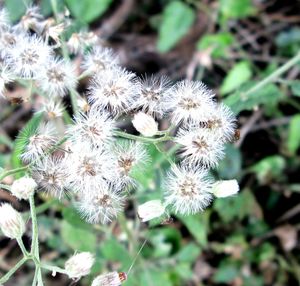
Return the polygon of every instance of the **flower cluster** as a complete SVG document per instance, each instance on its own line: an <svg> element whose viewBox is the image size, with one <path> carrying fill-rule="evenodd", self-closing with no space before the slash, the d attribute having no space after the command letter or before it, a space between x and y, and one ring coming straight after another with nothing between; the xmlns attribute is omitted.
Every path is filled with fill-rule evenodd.
<svg viewBox="0 0 300 286"><path fill-rule="evenodd" d="M98 45L93 35L73 34L65 46L73 53L81 53L81 63L76 69L70 60L58 56L57 48L61 45L60 35L64 30L64 26L44 20L37 7L29 9L20 22L14 26L9 25L5 12L1 10L0 35L0 94L4 96L6 83L23 81L42 98L43 105L37 108L38 114L42 114L41 124L23 133L22 160L31 167L32 176L39 188L60 199L66 195L71 196L75 206L83 217L90 223L107 223L114 219L123 208L128 191L137 186L134 174L136 170L141 171L150 161L145 143L153 143L171 141L178 146L179 154L176 162L172 162L164 183L165 192L163 202L159 201L149 202L139 207L139 214L142 220L146 221L166 213L170 210L182 214L192 214L201 211L207 207L214 196L226 196L226 188L235 188L227 191L228 195L236 193L236 185L231 183L215 185L208 174L210 168L215 168L224 156L224 145L232 140L235 130L235 117L228 107L216 101L214 93L201 82L184 80L174 84L166 77L159 78L154 76L140 78L136 74L121 67L119 59L110 48ZM73 123L66 127L54 120L63 116L65 111L61 99L67 95L71 96L75 113ZM119 130L128 118L141 136L133 135ZM89 78L85 97L76 90L78 81L85 77ZM160 119L170 124L168 130L159 130ZM25 193L21 195L17 184L14 189L17 196L29 197ZM86 49L86 43L95 44L90 49Z"/></svg>

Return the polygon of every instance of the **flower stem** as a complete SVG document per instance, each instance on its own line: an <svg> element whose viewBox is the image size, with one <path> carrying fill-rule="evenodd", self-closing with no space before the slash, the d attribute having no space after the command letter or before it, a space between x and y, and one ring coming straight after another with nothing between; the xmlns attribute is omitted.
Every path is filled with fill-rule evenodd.
<svg viewBox="0 0 300 286"><path fill-rule="evenodd" d="M23 257L15 266L0 279L0 284L3 284L8 281L11 276L25 263L28 259L27 257Z"/></svg>
<svg viewBox="0 0 300 286"><path fill-rule="evenodd" d="M27 170L29 166L28 165L26 166L10 170L3 172L0 176L0 181L4 179L6 177L10 175L12 175L23 171L27 171Z"/></svg>
<svg viewBox="0 0 300 286"><path fill-rule="evenodd" d="M38 228L37 221L36 210L34 200L34 195L31 195L29 199L31 216L32 222L32 238L31 251L31 255L33 255L37 260L38 263L39 261L39 254L38 235Z"/></svg>
<svg viewBox="0 0 300 286"><path fill-rule="evenodd" d="M24 245L22 238L18 238L16 239L19 246L22 252L23 256L29 258L29 254Z"/></svg>
<svg viewBox="0 0 300 286"><path fill-rule="evenodd" d="M134 135L121 131L115 131L115 135L124 138L139 141L146 143L156 143L165 141L172 140L173 137L169 136L166 133L164 136L157 138L150 138L139 136Z"/></svg>

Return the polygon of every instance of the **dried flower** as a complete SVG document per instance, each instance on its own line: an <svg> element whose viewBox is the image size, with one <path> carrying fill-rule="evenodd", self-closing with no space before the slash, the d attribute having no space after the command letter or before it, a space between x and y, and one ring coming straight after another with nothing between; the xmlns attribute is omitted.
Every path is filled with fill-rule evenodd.
<svg viewBox="0 0 300 286"><path fill-rule="evenodd" d="M65 265L65 269L69 277L73 279L88 275L90 272L95 260L94 256L91 253L87 252L83 252L76 254L71 257L66 261Z"/></svg>
<svg viewBox="0 0 300 286"><path fill-rule="evenodd" d="M33 195L35 190L37 186L37 183L31 178L27 177L23 177L14 181L11 187L11 191L13 195L19 199L21 199L28 200L31 195Z"/></svg>
<svg viewBox="0 0 300 286"><path fill-rule="evenodd" d="M213 184L211 192L213 193L215 197L220 198L236 195L239 191L239 186L237 180L225 180L221 181L217 181L217 182Z"/></svg>
<svg viewBox="0 0 300 286"><path fill-rule="evenodd" d="M148 221L161 216L165 213L165 208L162 203L161 200L151 200L139 206L138 207L138 215L140 219L144 222Z"/></svg>
<svg viewBox="0 0 300 286"><path fill-rule="evenodd" d="M93 281L91 286L120 286L127 278L127 277L126 273L122 272L121 273L115 272L111 272L109 273L100 275L96 277Z"/></svg>
<svg viewBox="0 0 300 286"><path fill-rule="evenodd" d="M158 124L154 119L153 117L149 115L142 112L138 112L134 117L132 121L133 125L136 129L138 131L144 136L149 137L151 137L157 134L158 130Z"/></svg>
<svg viewBox="0 0 300 286"><path fill-rule="evenodd" d="M25 231L25 224L21 214L14 209L11 205L7 203L3 203L0 207L0 226L2 231L4 235L12 239L20 238L23 235Z"/></svg>

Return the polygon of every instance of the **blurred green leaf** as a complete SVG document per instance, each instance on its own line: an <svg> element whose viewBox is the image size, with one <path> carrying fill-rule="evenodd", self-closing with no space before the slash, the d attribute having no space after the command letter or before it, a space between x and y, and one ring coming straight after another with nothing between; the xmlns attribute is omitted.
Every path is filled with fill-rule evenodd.
<svg viewBox="0 0 300 286"><path fill-rule="evenodd" d="M255 13L255 9L251 0L219 0L220 10L222 15L224 19L228 19L232 18L236 19L243 18L253 15Z"/></svg>
<svg viewBox="0 0 300 286"><path fill-rule="evenodd" d="M63 208L62 213L64 220L75 227L83 229L90 231L93 231L92 226L83 220L77 212L72 208Z"/></svg>
<svg viewBox="0 0 300 286"><path fill-rule="evenodd" d="M293 95L296 96L300 96L300 80L294 80L296 81L292 81L290 84L291 90Z"/></svg>
<svg viewBox="0 0 300 286"><path fill-rule="evenodd" d="M178 261L183 262L187 262L191 263L195 261L199 255L201 251L201 249L194 243L190 243L186 245L177 253L176 258Z"/></svg>
<svg viewBox="0 0 300 286"><path fill-rule="evenodd" d="M184 263L180 262L175 265L174 272L182 278L182 279L186 280L190 280L192 279L194 274L192 269L191 264L187 263Z"/></svg>
<svg viewBox="0 0 300 286"><path fill-rule="evenodd" d="M96 247L97 243L96 236L92 231L87 231L86 229L78 228L78 227L68 223L65 219L62 223L61 228L61 234L63 239L66 244L67 245L71 247L74 251L89 251L93 253L95 252Z"/></svg>
<svg viewBox="0 0 300 286"><path fill-rule="evenodd" d="M222 263L219 265L217 270L213 276L213 281L216 283L227 283L231 282L237 277L240 275L240 272L236 264L229 264L227 261Z"/></svg>
<svg viewBox="0 0 300 286"><path fill-rule="evenodd" d="M256 175L260 183L264 183L273 178L279 178L281 175L286 166L286 163L284 158L278 155L273 155L275 156L270 156L263 159L250 168L252 172L253 171Z"/></svg>
<svg viewBox="0 0 300 286"><path fill-rule="evenodd" d="M279 33L275 40L276 45L280 48L281 55L282 54L287 56L291 56L298 52L300 47L300 28L298 27L293 27L288 30L285 30Z"/></svg>
<svg viewBox="0 0 300 286"><path fill-rule="evenodd" d="M189 29L192 25L195 19L195 14L194 10L183 2L179 1L171 1L164 9L162 17L162 21L159 30L159 34L157 46L160 52L166 52L173 48L180 39L187 33Z"/></svg>
<svg viewBox="0 0 300 286"><path fill-rule="evenodd" d="M236 114L244 110L251 110L255 107L261 104L265 104L269 106L276 104L283 95L276 85L272 84L269 84L258 90L247 95L245 94L248 90L256 84L251 82L246 84L238 91L232 94L225 98L224 103L230 107Z"/></svg>
<svg viewBox="0 0 300 286"><path fill-rule="evenodd" d="M79 0L81 1L75 0L65 0L65 2L70 11L73 16L83 22L88 23L89 23L95 20L101 16L109 7L113 0Z"/></svg>
<svg viewBox="0 0 300 286"><path fill-rule="evenodd" d="M223 95L229 93L233 91L249 80L252 76L252 72L250 64L246 61L241 61L243 62L236 63L233 67L228 73L223 81L223 82L220 89L220 93Z"/></svg>
<svg viewBox="0 0 300 286"><path fill-rule="evenodd" d="M289 151L292 155L296 154L296 152L298 149L300 145L300 114L297 114L292 117L291 121L290 121L288 134L287 147Z"/></svg>
<svg viewBox="0 0 300 286"><path fill-rule="evenodd" d="M234 38L232 34L225 32L221 33L215 34L207 34L202 37L197 43L197 49L200 50L205 50L209 48L211 48L212 49L211 56L215 58L225 57L227 53L226 53L229 46L234 42Z"/></svg>
<svg viewBox="0 0 300 286"><path fill-rule="evenodd" d="M187 228L192 235L194 236L198 243L202 246L206 246L207 244L208 227L209 219L209 215L210 215L208 211L205 211L204 213L186 216L178 215L177 216Z"/></svg>
<svg viewBox="0 0 300 286"><path fill-rule="evenodd" d="M162 269L148 269L143 271L142 271L139 276L140 276L140 285L153 285L166 286L173 286L173 284L171 281L170 274L166 271Z"/></svg>
<svg viewBox="0 0 300 286"><path fill-rule="evenodd" d="M13 22L15 22L21 18L21 16L23 16L26 11L26 7L30 6L31 0L26 0L22 1L18 0L5 0L5 7L7 10L9 14L10 20Z"/></svg>

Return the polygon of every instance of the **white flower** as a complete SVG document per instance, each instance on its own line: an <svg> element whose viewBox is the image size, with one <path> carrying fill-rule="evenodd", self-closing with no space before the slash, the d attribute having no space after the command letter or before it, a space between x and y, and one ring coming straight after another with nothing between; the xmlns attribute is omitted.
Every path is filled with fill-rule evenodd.
<svg viewBox="0 0 300 286"><path fill-rule="evenodd" d="M21 214L14 209L10 204L6 203L5 203L0 206L0 226L2 231L4 235L12 239L19 238L24 234L25 230L25 224Z"/></svg>
<svg viewBox="0 0 300 286"><path fill-rule="evenodd" d="M86 99L82 97L78 97L77 100L77 104L79 108L82 112L87 113L91 108L89 104Z"/></svg>
<svg viewBox="0 0 300 286"><path fill-rule="evenodd" d="M79 201L76 206L78 210L81 215L87 222L95 224L100 222L103 224L109 223L112 219L116 218L118 214L123 208L124 200L124 196L120 193L119 186L108 184L103 181L99 184L93 187L90 187L90 189L79 197Z"/></svg>
<svg viewBox="0 0 300 286"><path fill-rule="evenodd" d="M162 117L168 109L166 103L167 95L167 91L170 87L170 80L166 77L159 77L151 76L141 80L140 85L141 83L141 87L136 104L136 108L142 108L142 111L148 114L158 117Z"/></svg>
<svg viewBox="0 0 300 286"><path fill-rule="evenodd" d="M5 85L13 80L14 77L13 76L8 66L6 65L1 65L0 63L0 97L3 96L3 95L5 91Z"/></svg>
<svg viewBox="0 0 300 286"><path fill-rule="evenodd" d="M138 207L138 215L140 219L144 222L148 221L161 216L165 213L165 208L160 200L151 200L139 206Z"/></svg>
<svg viewBox="0 0 300 286"><path fill-rule="evenodd" d="M50 100L45 103L44 103L43 107L42 112L45 112L48 119L50 120L56 118L61 117L63 116L64 108L63 104L60 102L62 101Z"/></svg>
<svg viewBox="0 0 300 286"><path fill-rule="evenodd" d="M71 140L76 142L85 142L95 147L100 146L107 142L112 140L113 132L115 127L115 123L109 114L105 112L101 112L94 109L91 109L86 116L84 113L82 113L75 117L74 125L71 125L68 129L67 133L71 136Z"/></svg>
<svg viewBox="0 0 300 286"><path fill-rule="evenodd" d="M126 273L123 272L119 273L115 272L111 272L109 273L100 275L96 277L93 281L91 286L120 286L127 278L127 277Z"/></svg>
<svg viewBox="0 0 300 286"><path fill-rule="evenodd" d="M168 91L168 97L165 103L166 107L172 111L171 116L172 123L176 125L182 122L197 122L206 121L209 116L213 111L214 103L213 99L214 95L202 82L196 82L185 80L178 83L172 88Z"/></svg>
<svg viewBox="0 0 300 286"><path fill-rule="evenodd" d="M25 149L21 156L22 160L25 162L30 162L34 160L36 160L45 155L47 151L51 151L50 150L56 143L56 131L53 125L52 125L48 123L46 124L41 124L35 132L28 138L25 134L21 134L21 138L25 137L24 138L26 141Z"/></svg>
<svg viewBox="0 0 300 286"><path fill-rule="evenodd" d="M23 177L14 181L11 187L11 191L13 195L19 199L21 199L28 200L31 195L33 195L35 190L37 186L36 182L31 178L27 177Z"/></svg>
<svg viewBox="0 0 300 286"><path fill-rule="evenodd" d="M75 70L71 63L66 61L62 59L50 59L48 64L45 68L41 70L37 76L37 81L43 91L51 96L58 97L56 96L61 96L61 97L65 96L68 91L75 89L77 81L76 78Z"/></svg>
<svg viewBox="0 0 300 286"><path fill-rule="evenodd" d="M13 72L22 77L27 78L31 78L37 75L45 68L50 64L51 55L53 52L51 48L40 38L35 36L19 38L16 43L10 51L10 61L12 68Z"/></svg>
<svg viewBox="0 0 300 286"><path fill-rule="evenodd" d="M135 74L120 68L114 68L114 69L107 71L95 76L89 89L89 98L90 103L94 105L94 107L101 109L106 109L114 115L118 115L122 113L127 113L131 108L132 110L136 95L139 91L139 86L136 81Z"/></svg>
<svg viewBox="0 0 300 286"><path fill-rule="evenodd" d="M43 17L38 6L32 6L28 8L27 7L26 13L27 14L23 15L18 25L20 25L20 27L26 31L28 31L31 29L32 29L37 32L39 32L38 26L39 28L40 24L40 23L43 19Z"/></svg>
<svg viewBox="0 0 300 286"><path fill-rule="evenodd" d="M186 166L173 166L171 170L168 174L165 184L165 205L171 205L176 213L185 215L194 214L203 211L210 203L212 199L212 195L210 191L212 184L210 179L208 178L206 170L199 168L190 168Z"/></svg>
<svg viewBox="0 0 300 286"><path fill-rule="evenodd" d="M212 133L207 130L193 128L192 130L182 128L178 132L176 136L175 141L181 145L182 152L181 155L184 159L185 163L197 164L201 164L205 167L216 167L219 160L223 158L224 154L223 149L224 151L223 141Z"/></svg>
<svg viewBox="0 0 300 286"><path fill-rule="evenodd" d="M224 142L228 142L233 138L235 130L236 125L235 122L236 120L234 115L231 110L227 106L223 104L219 104L216 108L215 110L210 116L206 122L201 122L202 127L203 127L215 134L217 136L221 138Z"/></svg>
<svg viewBox="0 0 300 286"><path fill-rule="evenodd" d="M67 43L67 45L69 52L73 54L77 54L81 49L81 42L80 37L78 33L73 33L69 39Z"/></svg>
<svg viewBox="0 0 300 286"><path fill-rule="evenodd" d="M116 165L118 178L118 182L125 186L129 185L130 186L134 186L136 181L131 177L134 170L138 170L141 171L149 161L149 157L144 147L141 143L126 140L124 140L115 145L113 149L114 156L116 161L117 161Z"/></svg>
<svg viewBox="0 0 300 286"><path fill-rule="evenodd" d="M235 195L236 194L239 192L239 186L237 180L226 180L222 181L219 181L213 184L211 192L213 193L215 197L222 198Z"/></svg>
<svg viewBox="0 0 300 286"><path fill-rule="evenodd" d="M87 71L94 74L95 73L99 73L105 70L108 70L113 69L119 64L119 60L117 56L113 51L112 49L103 47L94 47L91 52L87 53L84 57L82 65L82 68Z"/></svg>
<svg viewBox="0 0 300 286"><path fill-rule="evenodd" d="M91 253L87 252L83 252L76 254L71 257L66 261L65 265L65 269L69 277L73 279L88 275L90 272L95 260L94 256Z"/></svg>
<svg viewBox="0 0 300 286"><path fill-rule="evenodd" d="M158 130L158 124L154 119L153 117L149 115L142 112L136 113L132 121L133 125L137 131L139 131L142 135L147 137L151 137L157 134Z"/></svg>
<svg viewBox="0 0 300 286"><path fill-rule="evenodd" d="M32 175L34 179L37 183L40 188L45 191L51 195L60 199L66 191L67 186L68 188L67 181L68 172L65 158L57 156L49 156L38 162L32 167Z"/></svg>

